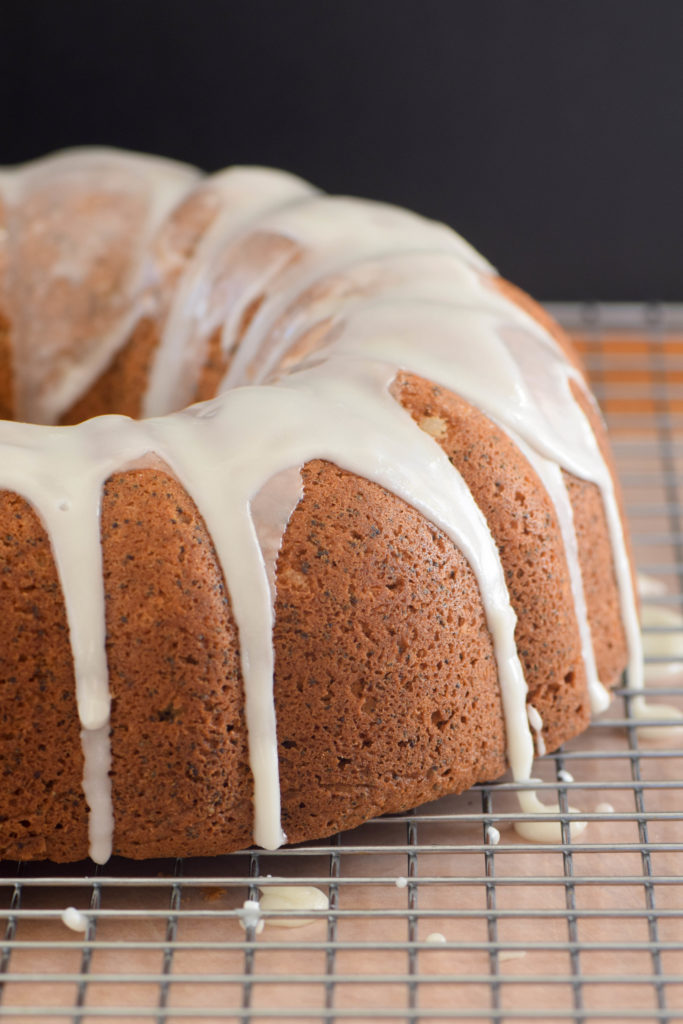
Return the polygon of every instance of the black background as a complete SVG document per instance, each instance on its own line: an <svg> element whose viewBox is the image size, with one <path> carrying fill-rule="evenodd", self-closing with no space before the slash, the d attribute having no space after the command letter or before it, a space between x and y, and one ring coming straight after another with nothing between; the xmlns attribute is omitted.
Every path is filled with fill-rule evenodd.
<svg viewBox="0 0 683 1024"><path fill-rule="evenodd" d="M2 110L0 164L20 161L55 148L80 143L106 143L178 157L212 170L233 162L267 163L292 169L327 190L388 199L453 224L511 278L543 299L683 299L682 233L683 101L683 4L675 0L452 0L350 0L346 3L184 0L0 2L0 83Z"/></svg>

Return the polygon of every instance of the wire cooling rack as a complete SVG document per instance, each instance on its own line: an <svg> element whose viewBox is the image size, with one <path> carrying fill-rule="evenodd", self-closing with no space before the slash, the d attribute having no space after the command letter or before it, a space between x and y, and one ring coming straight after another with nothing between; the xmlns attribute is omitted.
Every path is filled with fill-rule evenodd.
<svg viewBox="0 0 683 1024"><path fill-rule="evenodd" d="M629 713L629 695L620 689L610 709L580 738L536 764L543 801L559 800L563 842L537 845L520 840L512 825L520 818L512 782L482 787L399 816L385 818L329 840L273 853L251 852L214 859L134 864L116 859L105 867L6 864L0 880L2 1001L0 1015L4 1020L86 1024L123 1022L386 1021L414 1024L435 1020L509 1022L683 1021L683 738L655 711L658 700L683 707L683 674L654 652L651 728L637 728ZM554 311L577 336L612 433L639 570L650 578L643 606L661 615L646 638L682 645L674 616L683 600L683 306L555 306ZM329 910L304 913L300 928L277 927L277 914L269 915L263 932L243 928L239 912L245 900L276 881L285 885L313 884L329 895ZM73 932L61 920L66 906L79 907L88 922L85 933ZM583 834L571 837L572 822L587 821Z"/></svg>

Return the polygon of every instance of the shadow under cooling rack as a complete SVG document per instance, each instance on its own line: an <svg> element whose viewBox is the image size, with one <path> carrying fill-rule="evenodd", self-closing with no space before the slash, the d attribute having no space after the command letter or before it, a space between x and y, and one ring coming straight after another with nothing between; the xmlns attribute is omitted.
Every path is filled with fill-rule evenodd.
<svg viewBox="0 0 683 1024"><path fill-rule="evenodd" d="M564 841L556 844L527 844L513 829L520 816L512 782L483 786L404 815L384 818L326 841L270 853L250 852L215 859L137 864L115 860L100 870L91 865L4 865L0 889L4 934L0 950L3 987L0 1017L12 1021L64 1022L279 1021L492 1021L662 1022L683 1021L683 735L656 712L660 700L683 709L683 672L655 647L658 639L682 650L677 616L683 597L683 306L557 305L554 311L576 337L610 428L639 570L643 574L652 720L636 725L629 713L630 694L620 689L610 709L579 739L537 762L538 792L546 804L558 799ZM329 910L298 912L307 922L296 928L277 927L278 917L296 917L296 912L271 913L261 934L242 927L243 902L271 884L318 886L329 896ZM68 905L83 912L86 932L73 932L61 920Z"/></svg>

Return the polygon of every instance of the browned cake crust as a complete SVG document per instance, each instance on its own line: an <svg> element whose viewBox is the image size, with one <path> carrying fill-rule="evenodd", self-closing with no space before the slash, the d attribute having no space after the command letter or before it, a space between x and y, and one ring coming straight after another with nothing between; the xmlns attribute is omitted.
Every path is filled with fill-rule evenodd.
<svg viewBox="0 0 683 1024"><path fill-rule="evenodd" d="M71 650L65 611L47 534L29 504L15 495L0 492L0 544L2 563L0 593L0 685L2 692L0 746L2 773L0 824L0 847L4 858L72 860L85 856L88 848L86 804L82 788L83 766Z"/></svg>
<svg viewBox="0 0 683 1024"><path fill-rule="evenodd" d="M198 402L211 399L217 394L222 380L229 366L229 357L222 352L221 345L221 331L218 329L213 331L209 339L196 390L194 400Z"/></svg>
<svg viewBox="0 0 683 1024"><path fill-rule="evenodd" d="M249 770L243 694L236 629L212 542L194 504L173 477L155 470L140 470L114 476L105 487L102 518L105 590L107 605L107 644L112 700L112 786L117 838L115 851L130 857L168 856L174 847L188 854L210 854L250 845L252 778Z"/></svg>
<svg viewBox="0 0 683 1024"><path fill-rule="evenodd" d="M495 660L475 577L465 559L444 534L396 496L327 462L313 461L302 469L304 492L287 528L277 566L275 688L284 828L290 842L315 838L500 776L506 769L505 732ZM118 473L107 482L101 509L111 713L115 853L135 858L223 853L250 845L252 798L237 631L211 539L193 502L162 466ZM5 493L0 496L0 540L3 556L0 620L3 794L0 816L0 854L5 857L74 860L87 855L87 820L72 662L64 609L47 535L24 500ZM516 638L532 701L544 721L543 736L549 751L582 730L590 718L586 682L562 538L551 501L526 459L503 432L464 400L414 375L399 374L392 392L421 428L434 437L460 472L486 517L499 550L518 623ZM596 487L565 474L574 516L600 678L614 686L627 658L602 499ZM66 418L92 415L127 391L138 396L158 337L153 321L143 321L112 367ZM585 406L604 447L604 429L592 406ZM216 388L209 358L201 388ZM537 308L515 291L512 295L531 312Z"/></svg>

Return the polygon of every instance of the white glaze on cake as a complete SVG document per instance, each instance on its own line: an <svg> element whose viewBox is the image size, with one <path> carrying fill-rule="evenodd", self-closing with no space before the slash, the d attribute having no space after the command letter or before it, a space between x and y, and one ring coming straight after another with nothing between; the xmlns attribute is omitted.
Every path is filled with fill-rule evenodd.
<svg viewBox="0 0 683 1024"><path fill-rule="evenodd" d="M300 495L299 469L310 459L322 458L377 483L410 504L441 529L465 555L477 578L498 664L509 764L515 780L529 780L533 751L523 675L514 643L515 621L495 543L463 480L430 434L421 430L390 394L397 372L409 371L452 390L488 414L519 443L546 486L557 510L569 566L592 703L600 711L607 699L595 672L571 513L560 468L598 485L610 530L630 655L629 680L635 688L642 686L640 639L629 567L612 482L589 425L571 390L585 384L542 327L486 283L493 269L450 229L383 204L311 195L311 187L290 176L256 169L240 169L206 179L199 187L216 189L218 212L181 277L169 310L144 407L153 417L137 423L120 416L101 417L75 427L55 428L6 423L0 425L1 487L24 496L37 511L49 534L64 594L75 667L78 709L82 727L92 857L101 862L110 854L114 826L109 779L108 692L99 514L102 488L109 475L153 457L170 469L194 500L208 528L221 563L239 633L254 791L254 840L271 849L282 843L273 686L273 569L283 532ZM144 180L141 227L126 264L126 292L131 308L103 330L102 355L61 364L54 391L43 386L51 371L39 371L35 381L39 404L27 401L35 386L28 364L19 374L24 414L52 421L119 349L149 295L141 253L173 205L195 180L194 170L142 157L111 156L112 173ZM218 399L165 415L192 398L210 334L219 327L223 355L233 355ZM38 171L34 166L0 176L0 193L9 212L10 257L19 227L16 199L30 193ZM109 151L85 152L41 161L39 172L50 183L68 163L76 177L100 172ZM527 823L528 838L557 837L557 823ZM551 812L527 790L520 797L524 811ZM290 375L282 375L292 349L307 357ZM251 247L272 246L272 255L250 263L247 256ZM79 265L59 270L78 285ZM157 180L163 184L159 200L149 198Z"/></svg>

